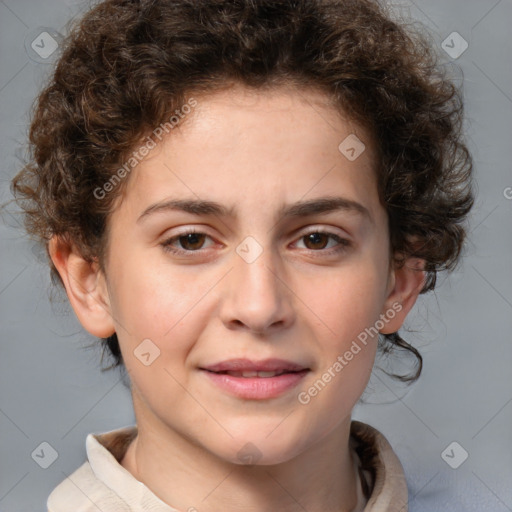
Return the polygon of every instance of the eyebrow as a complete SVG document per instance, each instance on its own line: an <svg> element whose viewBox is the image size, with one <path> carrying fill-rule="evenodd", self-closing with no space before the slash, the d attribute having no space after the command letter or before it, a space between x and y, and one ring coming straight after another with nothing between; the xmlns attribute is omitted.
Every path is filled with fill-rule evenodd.
<svg viewBox="0 0 512 512"><path fill-rule="evenodd" d="M338 211L344 211L357 214L373 223L373 219L368 209L358 202L342 197L321 197L311 200L298 202L290 205L285 205L277 212L277 218L285 219L292 218L298 218L321 214L330 213ZM169 199L151 205L144 210L137 220L138 223L149 216L159 212L176 211L181 211L195 215L204 215L236 218L236 213L234 207L228 208L221 204L213 201L206 200L184 199Z"/></svg>

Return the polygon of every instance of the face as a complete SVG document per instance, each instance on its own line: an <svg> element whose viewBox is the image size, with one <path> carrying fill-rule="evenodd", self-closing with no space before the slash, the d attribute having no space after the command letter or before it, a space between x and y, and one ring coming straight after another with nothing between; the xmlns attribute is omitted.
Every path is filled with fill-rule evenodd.
<svg viewBox="0 0 512 512"><path fill-rule="evenodd" d="M284 89L264 93L252 92L240 87L200 98L185 122L134 168L122 196L109 219L109 240L105 267L108 306L131 382L139 429L145 423L189 441L226 461L240 462L239 450L249 442L258 449L261 463L270 464L290 460L349 423L351 411L368 382L376 351L375 325L382 326L384 315L398 315L395 275L390 270L388 220L377 194L374 150L366 131L341 117L319 92ZM361 146L354 146L354 135L366 145L358 157ZM350 135L352 144L339 145Z"/></svg>

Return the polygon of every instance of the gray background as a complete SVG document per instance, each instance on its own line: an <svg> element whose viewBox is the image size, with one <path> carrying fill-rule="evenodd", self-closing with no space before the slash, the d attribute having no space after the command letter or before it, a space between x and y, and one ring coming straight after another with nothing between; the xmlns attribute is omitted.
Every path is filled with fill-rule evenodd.
<svg viewBox="0 0 512 512"><path fill-rule="evenodd" d="M424 372L419 382L406 390L376 372L365 396L367 403L356 406L354 417L373 425L386 435L404 465L409 487L411 511L512 511L512 278L511 265L512 243L512 194L511 151L512 115L512 45L509 25L512 18L511 0L402 0L401 9L428 28L446 63L459 66L464 78L467 140L474 157L478 192L465 259L455 273L440 277L437 291L421 297L407 325L418 332L405 337L416 344L424 356ZM24 237L15 214L3 214L0 224L0 433L0 512L46 511L46 498L52 489L85 461L85 436L91 432L102 432L134 423L130 396L118 372L99 372L100 350L80 348L93 340L85 335L71 310L58 297L51 303L48 269L35 245ZM47 59L39 59L25 48L46 28L65 34L67 21L88 7L87 3L70 0L0 0L0 202L10 199L9 182L20 166L19 148L27 132L29 108L57 53ZM442 51L441 42L455 30L470 44L467 50L455 60ZM48 442L58 453L58 459L45 470L30 456L42 442ZM455 470L440 455L454 441L459 444L447 452L452 463L460 463L465 450L469 457Z"/></svg>

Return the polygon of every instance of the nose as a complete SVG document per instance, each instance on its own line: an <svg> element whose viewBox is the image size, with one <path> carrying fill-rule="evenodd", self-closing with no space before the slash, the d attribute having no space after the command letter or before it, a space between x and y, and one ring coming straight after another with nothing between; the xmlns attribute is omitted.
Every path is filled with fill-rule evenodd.
<svg viewBox="0 0 512 512"><path fill-rule="evenodd" d="M288 286L281 266L270 249L265 248L256 260L249 263L235 253L234 258L234 268L228 275L224 283L225 289L224 298L221 308L221 319L227 328L233 330L239 329L249 331L254 334L267 335L276 330L288 328L293 324L295 316L293 305L293 292Z"/></svg>

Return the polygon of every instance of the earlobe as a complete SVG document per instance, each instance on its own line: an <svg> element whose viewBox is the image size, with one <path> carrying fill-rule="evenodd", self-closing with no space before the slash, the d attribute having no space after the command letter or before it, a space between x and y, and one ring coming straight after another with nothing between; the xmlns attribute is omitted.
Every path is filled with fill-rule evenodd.
<svg viewBox="0 0 512 512"><path fill-rule="evenodd" d="M424 286L426 276L425 267L425 261L418 258L408 258L400 268L395 268L392 272L388 295L386 299L382 313L388 320L385 325L380 331L383 334L388 334L396 332L403 324L407 315L415 303L419 294Z"/></svg>
<svg viewBox="0 0 512 512"><path fill-rule="evenodd" d="M105 338L115 333L115 328L110 309L110 303L104 274L101 271L97 262L87 262L74 245L62 237L54 235L49 243L49 250L50 256L62 279L70 302L77 317L84 328L95 337Z"/></svg>

